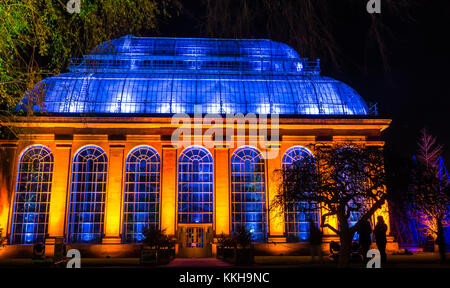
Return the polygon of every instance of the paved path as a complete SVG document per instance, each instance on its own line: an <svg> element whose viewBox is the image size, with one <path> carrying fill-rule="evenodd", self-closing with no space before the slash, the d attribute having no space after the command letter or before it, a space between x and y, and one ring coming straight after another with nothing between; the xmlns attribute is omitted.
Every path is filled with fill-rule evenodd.
<svg viewBox="0 0 450 288"><path fill-rule="evenodd" d="M164 266L167 267L171 267L190 268L194 268L203 267L207 268L214 267L232 267L232 265L228 263L215 258L176 258L167 265Z"/></svg>

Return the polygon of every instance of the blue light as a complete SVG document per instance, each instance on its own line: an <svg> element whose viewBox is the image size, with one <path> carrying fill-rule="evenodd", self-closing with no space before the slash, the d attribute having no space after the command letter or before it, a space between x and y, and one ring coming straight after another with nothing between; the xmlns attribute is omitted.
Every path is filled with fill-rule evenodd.
<svg viewBox="0 0 450 288"><path fill-rule="evenodd" d="M261 154L256 148L245 146L236 150L231 157L231 199L232 221L232 231L237 232L240 227L244 227L252 233L252 240L260 242L264 241L266 237L266 225L265 174L264 161Z"/></svg>
<svg viewBox="0 0 450 288"><path fill-rule="evenodd" d="M93 240L93 234L89 233L82 233L81 236L82 241L87 242L89 242Z"/></svg>
<svg viewBox="0 0 450 288"><path fill-rule="evenodd" d="M137 233L136 235L135 233L135 238L137 242L140 242L144 240L145 238L145 236L141 233Z"/></svg>
<svg viewBox="0 0 450 288"><path fill-rule="evenodd" d="M355 90L343 83L331 78L320 76L320 70L317 63L312 64L299 56L295 50L284 44L265 39L255 40L172 38L160 38L125 36L100 45L95 52L78 61L72 60L69 72L43 80L45 97L43 112L56 113L102 113L157 114L194 113L194 104L201 105L204 113L243 113L295 115L368 115L367 105ZM35 104L34 109L39 112L39 107ZM28 102L26 96L22 102Z"/></svg>
<svg viewBox="0 0 450 288"><path fill-rule="evenodd" d="M310 207L308 202L297 202L292 208L286 207L285 212L285 223L287 238L288 242L309 241L309 220L313 221L318 227L319 219L319 212L317 206L314 211L305 209ZM283 169L289 171L289 167L303 167L308 163L314 163L314 158L311 152L306 148L298 146L294 146L287 150L283 157L282 164L283 162Z"/></svg>
<svg viewBox="0 0 450 288"><path fill-rule="evenodd" d="M101 243L105 205L107 164L107 157L105 152L99 147L91 145L82 148L74 155L72 166L72 176L69 206L68 225L68 231L67 235L69 243Z"/></svg>
<svg viewBox="0 0 450 288"><path fill-rule="evenodd" d="M213 160L212 156L208 150L199 146L193 146L185 149L179 157L178 180L178 223L213 223Z"/></svg>
<svg viewBox="0 0 450 288"><path fill-rule="evenodd" d="M53 154L48 148L40 145L35 145L27 148L20 157L18 170L11 229L11 243L16 244L28 244L44 242L48 229L48 218L50 203L50 195L52 179L53 165Z"/></svg>
<svg viewBox="0 0 450 288"><path fill-rule="evenodd" d="M149 146L138 146L131 151L127 157L125 173L125 187L123 213L123 229L122 238L124 243L141 242L144 238L143 232L151 227L159 229L159 209L160 175L160 157L156 150Z"/></svg>
<svg viewBox="0 0 450 288"><path fill-rule="evenodd" d="M31 233L26 233L25 236L25 242L28 243L33 243L34 241L34 235Z"/></svg>
<svg viewBox="0 0 450 288"><path fill-rule="evenodd" d="M357 224L361 217L361 213L360 212L356 212L352 211L350 213L350 217L348 223L349 221L349 227L352 227ZM355 241L357 241L359 238L359 234L356 232L354 235L352 240Z"/></svg>

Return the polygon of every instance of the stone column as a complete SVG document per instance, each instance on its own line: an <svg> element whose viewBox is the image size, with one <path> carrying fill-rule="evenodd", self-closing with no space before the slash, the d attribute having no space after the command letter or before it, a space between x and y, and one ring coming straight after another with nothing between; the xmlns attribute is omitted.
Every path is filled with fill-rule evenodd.
<svg viewBox="0 0 450 288"><path fill-rule="evenodd" d="M70 183L71 171L70 167L72 154L71 156L72 140L68 140L66 141L55 141L54 162L52 188L50 200L48 233L50 238L48 240L53 242L55 238L63 238L65 234L65 230L66 212L70 187L69 188Z"/></svg>
<svg viewBox="0 0 450 288"><path fill-rule="evenodd" d="M278 191L280 183L276 182L277 178L275 174L277 170L281 169L281 155L279 146L275 146L270 148L271 151L270 154L277 155L275 158L271 157L273 159L267 159L266 162L267 167L266 169L267 173L266 178L267 199L268 215L268 223L269 241L282 242L286 240L284 236L284 219L281 208L269 209L271 206ZM278 154L273 152L278 151ZM263 153L269 153L268 151Z"/></svg>
<svg viewBox="0 0 450 288"><path fill-rule="evenodd" d="M123 190L124 160L124 149L125 147L123 143L111 143L108 164L109 165L108 172L108 189L106 194L105 213L105 236L102 243L117 244L121 242L120 238L121 212Z"/></svg>
<svg viewBox="0 0 450 288"><path fill-rule="evenodd" d="M214 153L214 167L215 203L215 232L217 235L222 233L226 234L230 234L230 187L229 185L230 177L229 148L215 148Z"/></svg>
<svg viewBox="0 0 450 288"><path fill-rule="evenodd" d="M163 150L161 162L162 166L161 173L161 195L160 199L161 203L161 228L166 230L167 235L175 235L176 229L176 196L177 186L176 188L177 180L177 149L170 145L166 145L168 146L163 146Z"/></svg>
<svg viewBox="0 0 450 288"><path fill-rule="evenodd" d="M17 168L16 163L18 163L17 146L17 142L6 141L4 142L0 142L0 157L1 161L0 176L0 226L2 229L2 234L1 236L5 237L9 234L10 224L9 226L10 211L10 207L12 207L14 192L15 176L17 172Z"/></svg>

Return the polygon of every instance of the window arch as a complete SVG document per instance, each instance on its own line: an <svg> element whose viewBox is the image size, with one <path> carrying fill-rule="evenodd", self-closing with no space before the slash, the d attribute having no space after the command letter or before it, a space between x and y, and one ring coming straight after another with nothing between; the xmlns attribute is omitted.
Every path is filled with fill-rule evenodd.
<svg viewBox="0 0 450 288"><path fill-rule="evenodd" d="M256 149L252 147L241 147L234 152L231 158L231 192L232 214L232 231L235 232L242 226L252 233L252 239L255 241L264 241L266 237L266 206L265 183L265 167L264 160L261 153Z"/></svg>
<svg viewBox="0 0 450 288"><path fill-rule="evenodd" d="M94 146L86 146L79 151L75 156L73 160L71 190L70 196L68 230L68 241L71 243L100 243L102 238L103 230L104 215L107 175L107 158L106 154L100 147Z"/></svg>
<svg viewBox="0 0 450 288"><path fill-rule="evenodd" d="M22 154L19 160L17 179L12 220L12 225L11 242L14 244L30 244L44 242L48 227L48 219L54 160L53 154L47 147L40 145L35 145L26 149Z"/></svg>
<svg viewBox="0 0 450 288"><path fill-rule="evenodd" d="M319 223L319 211L316 207L308 207L312 204L300 201L290 207L285 209L285 229L288 242L309 241L309 221L313 221L317 226ZM296 146L287 150L284 155L282 161L284 172L294 165L300 167L308 163L314 163L314 158L312 154L307 148ZM309 211L310 208L314 208L314 211Z"/></svg>
<svg viewBox="0 0 450 288"><path fill-rule="evenodd" d="M212 223L213 215L213 159L209 151L202 147L195 146L185 149L179 157L178 172L178 223Z"/></svg>
<svg viewBox="0 0 450 288"><path fill-rule="evenodd" d="M159 228L159 210L160 188L160 157L154 148L147 146L140 146L132 150L127 157L125 171L124 207L123 214L123 231L122 235L123 242L130 243L143 241L143 232L151 227Z"/></svg>

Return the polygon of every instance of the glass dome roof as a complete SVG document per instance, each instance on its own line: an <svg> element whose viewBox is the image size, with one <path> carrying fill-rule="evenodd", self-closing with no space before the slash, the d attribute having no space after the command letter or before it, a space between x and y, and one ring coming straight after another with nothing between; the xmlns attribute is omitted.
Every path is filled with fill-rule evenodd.
<svg viewBox="0 0 450 288"><path fill-rule="evenodd" d="M34 105L35 111L54 113L113 113L156 114L195 113L201 106L202 113L224 114L229 113L244 113L294 115L368 115L367 105L355 90L343 83L328 77L320 76L319 63L310 63L301 57L289 46L269 40L198 39L190 38L159 38L124 36L124 37L103 43L82 59L71 59L70 72L47 78L36 86L44 97L43 105ZM22 102L28 102L26 96Z"/></svg>

